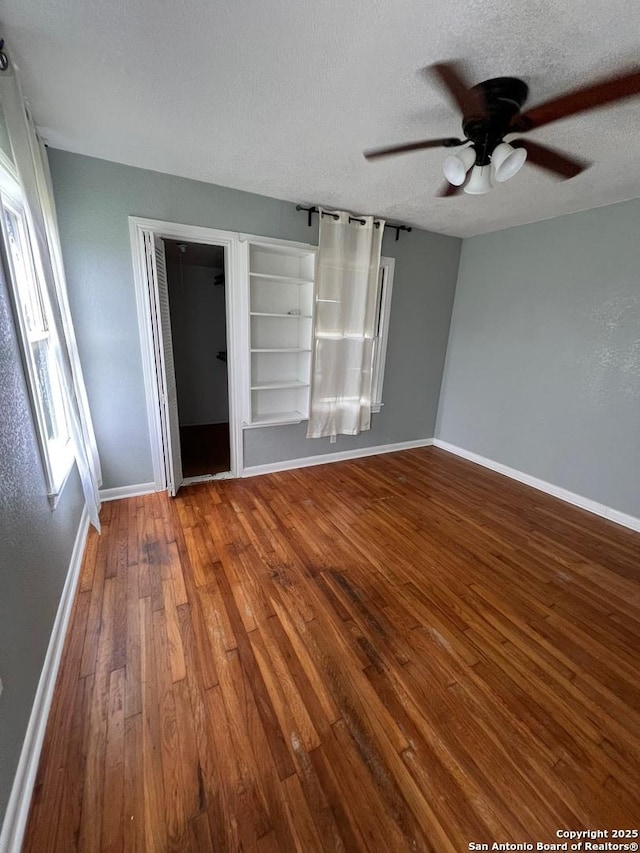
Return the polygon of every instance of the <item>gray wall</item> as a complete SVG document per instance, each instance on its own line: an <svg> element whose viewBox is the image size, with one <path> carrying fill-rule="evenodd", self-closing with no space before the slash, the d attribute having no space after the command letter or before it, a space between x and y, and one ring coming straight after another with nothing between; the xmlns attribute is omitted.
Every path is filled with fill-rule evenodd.
<svg viewBox="0 0 640 853"><path fill-rule="evenodd" d="M439 438L637 517L640 513L640 199L464 240L436 434Z"/></svg>
<svg viewBox="0 0 640 853"><path fill-rule="evenodd" d="M308 229L305 216L296 212L294 204L225 188L55 150L49 152L72 309L102 464L105 488L148 482L153 480L137 323L127 216L133 215L306 242L317 241L317 226ZM414 230L395 242L391 233L386 234L382 253L397 260L382 413L374 417L374 429L357 437L340 439L334 446L327 440L305 440L305 425L248 430L245 435L245 464L250 465L361 446L432 437L434 426L461 240Z"/></svg>
<svg viewBox="0 0 640 853"><path fill-rule="evenodd" d="M75 470L71 474L56 509L51 510L46 494L46 489L4 279L0 266L0 647L0 673L5 689L0 698L0 824L3 819L39 678L79 524L83 502L79 479Z"/></svg>
<svg viewBox="0 0 640 853"><path fill-rule="evenodd" d="M170 263L167 266L171 323L180 425L209 424L227 422L229 418L227 376L226 363L216 358L218 351L226 350L225 286L213 284L216 275L224 270L183 264L182 275L178 264Z"/></svg>

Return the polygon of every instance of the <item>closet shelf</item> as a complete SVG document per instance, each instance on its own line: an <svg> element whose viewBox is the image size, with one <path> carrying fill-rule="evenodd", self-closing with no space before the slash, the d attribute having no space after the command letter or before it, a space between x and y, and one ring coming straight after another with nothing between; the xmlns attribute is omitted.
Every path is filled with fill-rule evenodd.
<svg viewBox="0 0 640 853"><path fill-rule="evenodd" d="M254 415L251 423L247 425L249 428L274 424L297 423L307 419L308 415L296 410L294 411L279 412L266 414Z"/></svg>
<svg viewBox="0 0 640 853"><path fill-rule="evenodd" d="M305 314L274 313L272 312L261 312L251 311L249 316L262 317L284 318L297 319L311 319L311 315Z"/></svg>
<svg viewBox="0 0 640 853"><path fill-rule="evenodd" d="M309 279L280 275L270 274L255 272L250 272L250 277L272 281L278 281L290 284L302 285L313 284L313 280Z"/></svg>
<svg viewBox="0 0 640 853"><path fill-rule="evenodd" d="M259 382L251 385L251 391L257 391L281 389L287 389L306 388L310 387L309 383L305 383L297 380L283 381L274 380L274 381Z"/></svg>
<svg viewBox="0 0 640 853"><path fill-rule="evenodd" d="M292 353L311 352L310 348L295 348L297 347L279 348L269 347L267 348L251 348L251 353Z"/></svg>

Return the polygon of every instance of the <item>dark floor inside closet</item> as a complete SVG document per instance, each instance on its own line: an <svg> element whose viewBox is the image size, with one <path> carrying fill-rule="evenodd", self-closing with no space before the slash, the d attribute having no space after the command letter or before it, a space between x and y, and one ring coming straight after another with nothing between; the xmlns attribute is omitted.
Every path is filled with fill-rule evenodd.
<svg viewBox="0 0 640 853"><path fill-rule="evenodd" d="M229 424L225 423L184 426L180 426L180 438L183 474L185 478L226 472L230 470Z"/></svg>

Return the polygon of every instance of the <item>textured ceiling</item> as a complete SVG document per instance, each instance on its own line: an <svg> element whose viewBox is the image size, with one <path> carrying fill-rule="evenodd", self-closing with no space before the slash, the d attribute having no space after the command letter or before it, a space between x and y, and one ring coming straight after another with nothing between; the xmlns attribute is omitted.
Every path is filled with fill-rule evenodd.
<svg viewBox="0 0 640 853"><path fill-rule="evenodd" d="M369 164L362 158L362 149L430 136L459 135L458 116L419 69L438 60L465 58L473 82L500 75L519 75L531 85L530 105L638 60L640 5L636 0L527 0L457 0L236 0L232 2L147 0L100 2L82 0L4 0L2 15L3 34L22 73L23 87L45 137L55 147L294 201L319 203L387 217L443 233L466 236L640 196L640 98L587 115L571 118L531 133L530 137L592 160L593 166L575 179L561 184L530 166L486 196L437 199L443 153L436 149Z"/></svg>

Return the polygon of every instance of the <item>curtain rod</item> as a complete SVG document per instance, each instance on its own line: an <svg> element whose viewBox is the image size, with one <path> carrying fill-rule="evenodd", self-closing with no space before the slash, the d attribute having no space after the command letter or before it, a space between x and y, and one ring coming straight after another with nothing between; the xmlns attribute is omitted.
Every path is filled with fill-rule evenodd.
<svg viewBox="0 0 640 853"><path fill-rule="evenodd" d="M312 217L314 213L319 214L319 209L315 206L306 207L300 204L296 204L296 211L303 211L308 213L308 226L311 227L312 223ZM396 231L395 241L398 241L400 231L412 232L412 227L409 226L385 223L385 228L389 228ZM337 214L326 211L322 211L322 216L328 216L336 220L340 217ZM349 222L357 222L364 224L365 220L361 218L349 215ZM380 223L375 221L375 227L378 228Z"/></svg>

